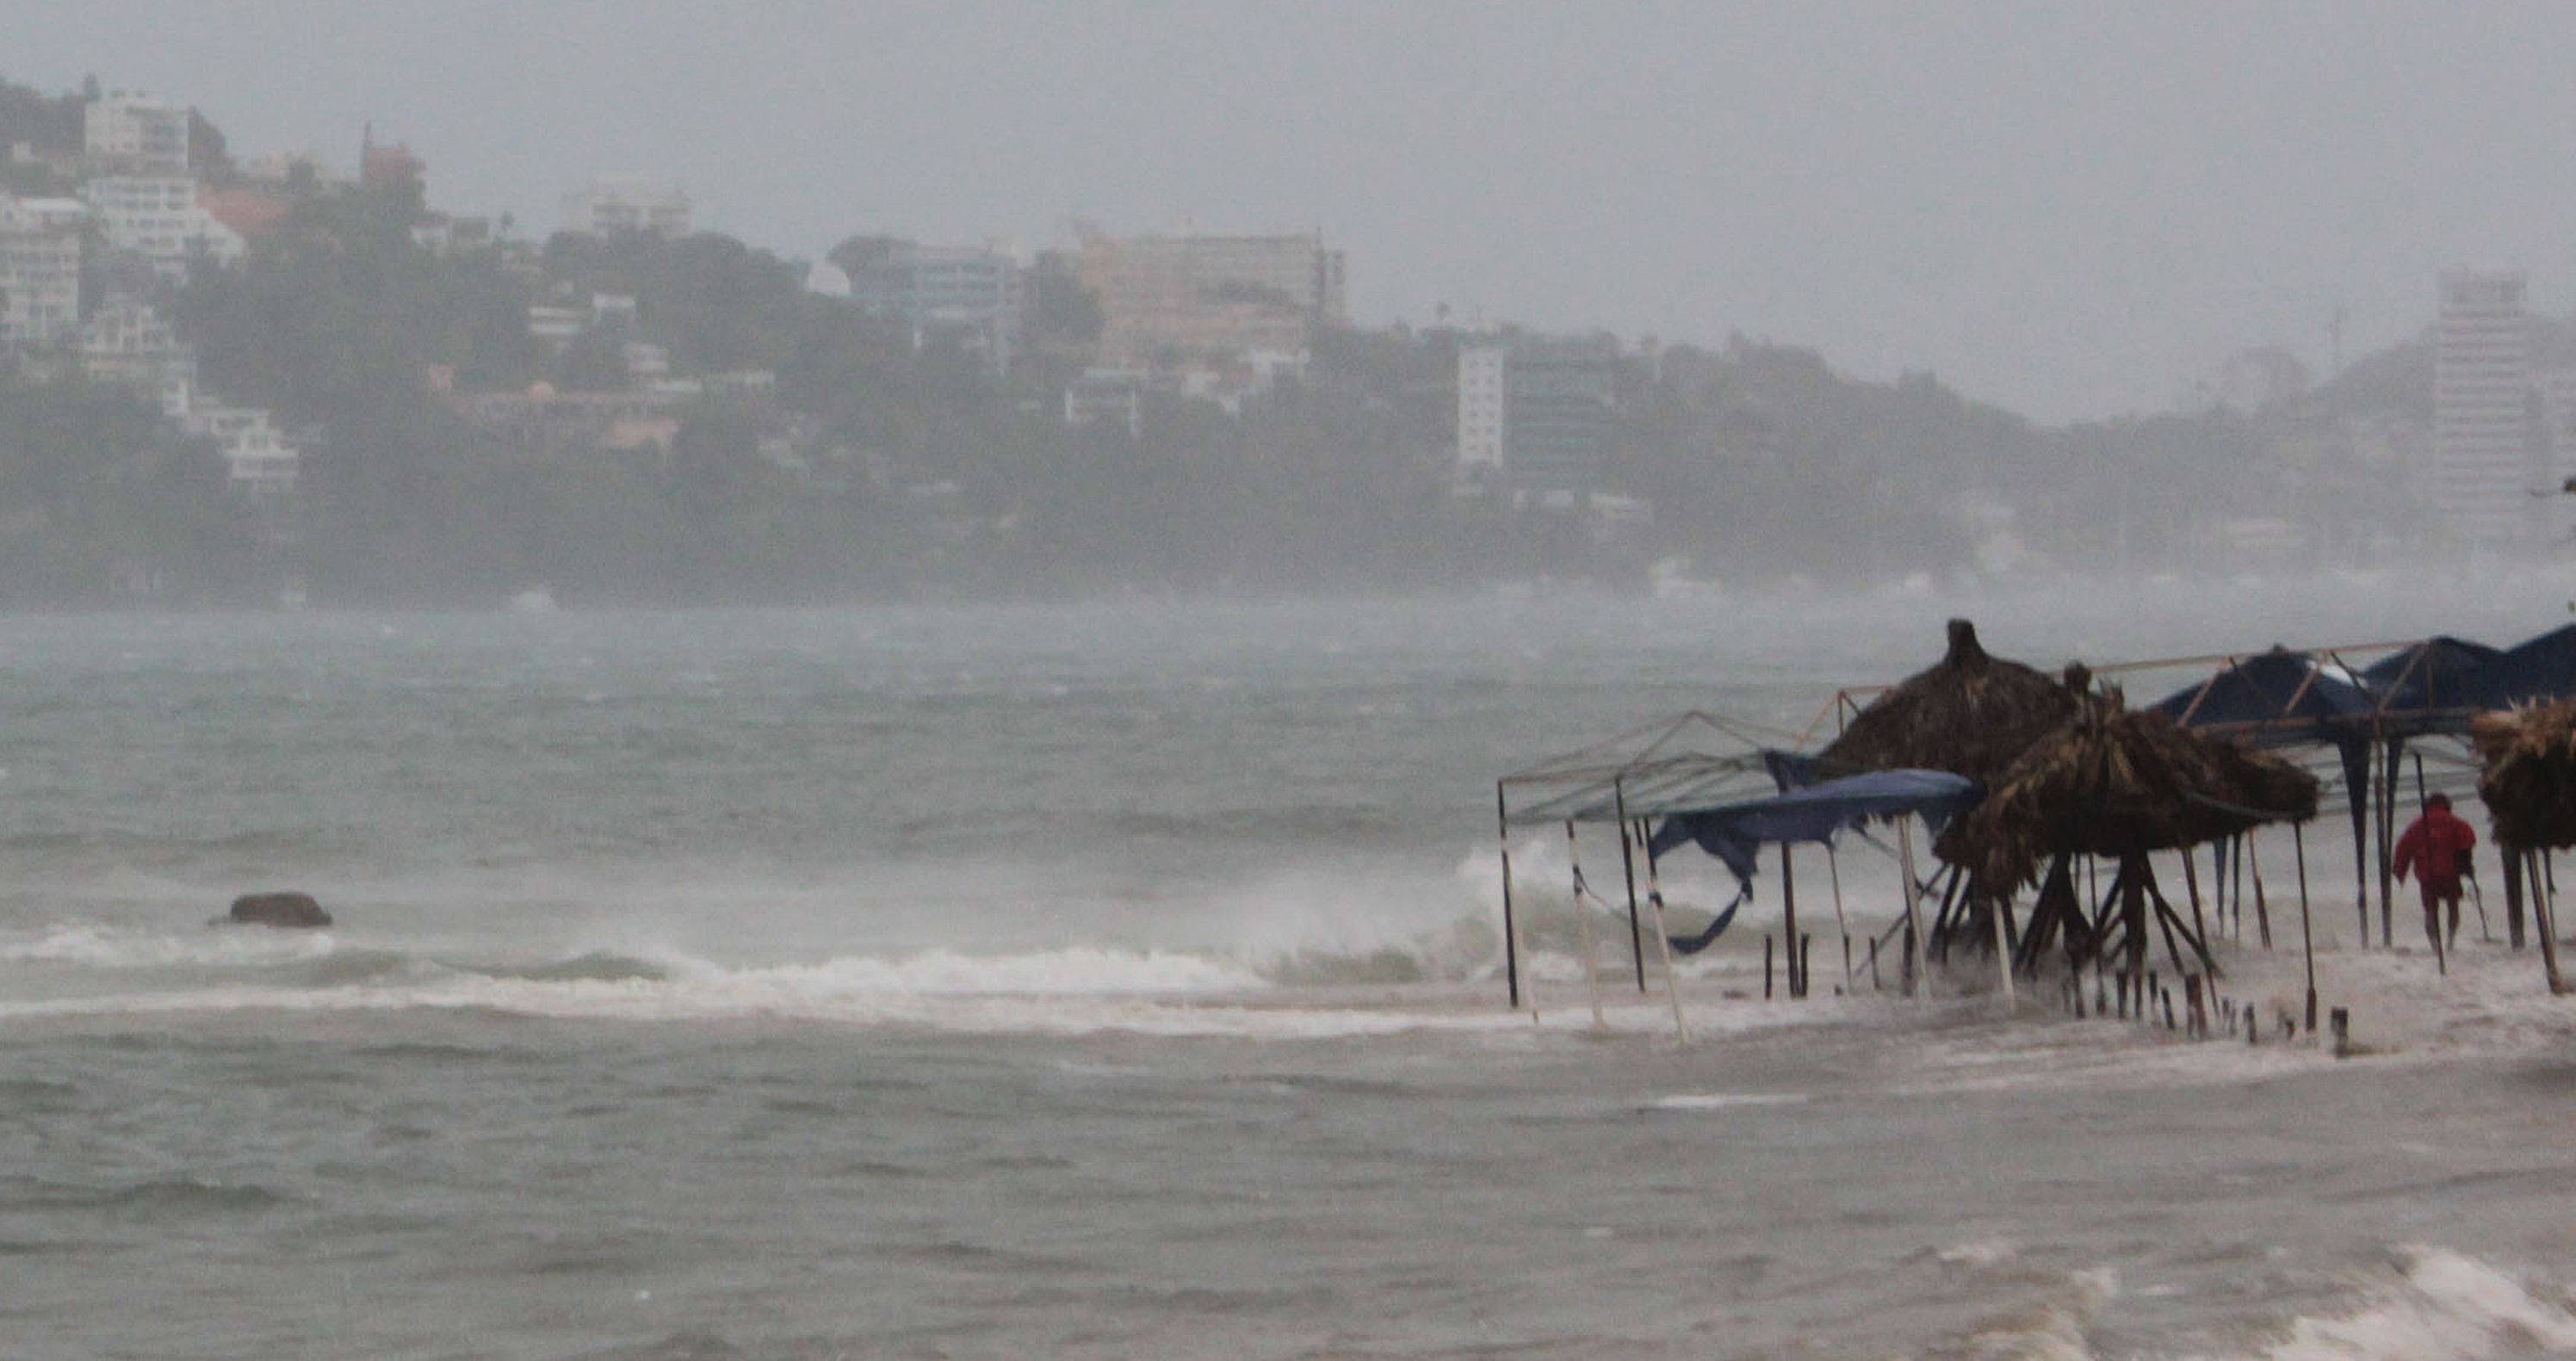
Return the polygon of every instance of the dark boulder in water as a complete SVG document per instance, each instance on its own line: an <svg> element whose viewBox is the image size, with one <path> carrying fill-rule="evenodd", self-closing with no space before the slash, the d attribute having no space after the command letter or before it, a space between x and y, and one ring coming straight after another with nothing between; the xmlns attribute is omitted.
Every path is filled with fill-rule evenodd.
<svg viewBox="0 0 2576 1361"><path fill-rule="evenodd" d="M299 892L271 892L242 895L232 903L227 921L236 924L253 924L284 928L318 928L332 926L333 919L311 895Z"/></svg>

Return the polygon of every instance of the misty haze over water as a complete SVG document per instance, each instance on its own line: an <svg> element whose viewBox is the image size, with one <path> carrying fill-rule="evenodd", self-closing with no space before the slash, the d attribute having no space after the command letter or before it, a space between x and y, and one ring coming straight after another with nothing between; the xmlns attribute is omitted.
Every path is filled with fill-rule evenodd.
<svg viewBox="0 0 2576 1361"><path fill-rule="evenodd" d="M1129 1358L2576 1357L2576 1218L2558 1132L2576 1115L2576 1014L2500 939L2373 947L2337 816L2254 844L2271 918L2215 932L2227 1038L2069 1011L2052 977L2006 1001L1979 959L1942 964L1919 994L1829 959L1814 997L1765 996L1789 910L1771 871L1706 953L1652 964L1603 849L1554 826L1496 832L1498 776L1691 709L1817 746L1838 699L1932 663L1952 616L2039 668L2452 635L2503 646L2576 619L2576 339L2560 272L2576 163L2557 146L2576 16L2558 7L2207 3L2065 12L1886 4L935 5L815 2L197 6L89 0L12 20L0 74L0 1050L0 1356L37 1358ZM1893 940L1907 887L1878 835L1799 853L1800 930ZM1692 929L1737 890L1719 862L1677 852L1647 882ZM2353 1044L2298 1033L2293 883L2312 891L2315 984ZM217 925L239 893L311 892L327 930ZM2205 662L2111 677L2147 704ZM1504 901L1529 944L1506 984Z"/></svg>

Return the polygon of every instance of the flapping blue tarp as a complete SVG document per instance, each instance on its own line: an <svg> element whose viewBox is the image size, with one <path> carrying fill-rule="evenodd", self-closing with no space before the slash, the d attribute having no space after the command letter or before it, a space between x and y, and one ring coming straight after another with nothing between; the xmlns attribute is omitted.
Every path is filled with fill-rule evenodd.
<svg viewBox="0 0 2576 1361"><path fill-rule="evenodd" d="M2576 624L2569 624L2522 642L2504 651L2485 668L2491 701L2497 706L2560 699L2576 694Z"/></svg>
<svg viewBox="0 0 2576 1361"><path fill-rule="evenodd" d="M2469 712L2502 705L2495 687L2495 665L2505 654L2498 649L2452 636L2438 636L2397 651L2364 669L2359 677L2377 701L2381 732L2403 735L2436 731L2465 732Z"/></svg>
<svg viewBox="0 0 2576 1361"><path fill-rule="evenodd" d="M2304 744L2335 737L2339 730L2367 717L2376 706L2372 695L2336 671L2320 668L2312 655L2279 649L2231 661L2204 681L2177 691L2151 706L2176 718L2185 728L2229 728L2259 747Z"/></svg>
<svg viewBox="0 0 2576 1361"><path fill-rule="evenodd" d="M1983 793L1975 782L1952 773L1923 770L1894 770L1868 773L1820 783L1774 796L1667 815L1653 830L1647 847L1654 858L1684 843L1694 843L1723 862L1742 880L1751 881L1761 845L1784 842L1827 842L1842 831L1874 817L1918 814L1937 831L1952 817L1974 805Z"/></svg>

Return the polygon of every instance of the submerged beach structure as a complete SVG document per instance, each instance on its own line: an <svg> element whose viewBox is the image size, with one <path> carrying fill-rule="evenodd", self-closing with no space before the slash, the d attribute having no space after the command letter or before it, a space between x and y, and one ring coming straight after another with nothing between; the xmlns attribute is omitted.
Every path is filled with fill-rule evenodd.
<svg viewBox="0 0 2576 1361"><path fill-rule="evenodd" d="M2360 946L2370 946L2370 879L2379 879L2381 947L2393 945L2391 853L2403 801L2474 790L2488 799L2505 859L2510 947L2525 945L2522 900L2529 884L2552 989L2560 986L2546 897L2548 850L2576 844L2576 624L2504 649L2450 637L2068 666L2060 678L1984 652L1969 621L1952 619L1942 660L1896 685L1839 691L1828 709L1835 735L1791 734L1702 713L1687 714L1508 774L1495 787L1504 866L1505 968L1513 1006L1523 1005L1528 923L1509 868L1515 831L1563 824L1587 985L1600 1007L1590 936L1597 913L1619 910L1583 876L1581 827L1616 827L1637 987L1648 987L1646 914L1669 987L1673 956L1708 946L1750 896L1763 849L1778 844L1788 996L1809 994L1807 935L1798 925L1792 846L1824 844L1845 944L1844 987L1860 978L1832 850L1848 833L1890 854L1902 874L1902 909L1883 934L1864 937L1874 983L1879 949L1903 934L1907 989L1956 946L1993 951L2003 992L2061 957L2078 1010L2084 969L2118 981L2121 1014L2150 1014L2152 944L2160 940L2197 1023L2220 968L2213 942L2230 926L2241 940L2249 885L2260 948L2275 947L2256 831L2280 823L2290 828L2308 976L2306 1026L2318 1021L2305 823L2328 811L2349 815ZM1690 935L1667 931L1657 862L1682 845L1704 849L1734 872L1737 896ZM2188 892L2188 916L2160 891L2151 857L2175 854ZM2156 702L2133 710L2116 680L2177 686ZM1927 826L1939 871L1917 874L1913 827ZM2016 920L2015 895L2036 888L2027 916ZM1770 937L1765 938L1764 993L1770 995ZM2210 849L2205 895L2198 853Z"/></svg>

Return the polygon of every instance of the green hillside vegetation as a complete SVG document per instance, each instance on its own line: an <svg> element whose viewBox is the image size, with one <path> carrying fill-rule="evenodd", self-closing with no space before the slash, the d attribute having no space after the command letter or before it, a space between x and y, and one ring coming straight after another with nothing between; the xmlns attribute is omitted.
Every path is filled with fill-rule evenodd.
<svg viewBox="0 0 2576 1361"><path fill-rule="evenodd" d="M921 335L804 288L806 265L719 234L578 236L436 253L413 242L426 208L416 186L362 188L296 182L287 219L233 268L205 267L153 299L197 350L204 387L271 411L306 456L296 509L256 515L226 496L219 460L161 428L147 403L32 362L0 375L0 602L104 600L125 563L144 562L184 601L255 599L291 575L323 602L448 603L496 600L540 582L572 602L814 600L1158 590L1411 589L1538 574L1631 581L1664 557L1734 581L1868 582L1993 570L2138 570L2193 562L2213 515L2283 515L2382 550L2411 531L2405 488L2346 434L2351 420L2418 421L2429 406L2429 359L2419 345L2368 358L2303 400L2259 413L2162 416L2053 430L1960 397L1927 374L1859 382L1808 350L1735 338L1718 347L1601 345L1613 358L1618 412L1605 486L1652 502L1652 524L1599 534L1571 515L1519 514L1450 493L1458 330L1394 328L1322 335L1307 371L1232 414L1171 394L1149 396L1139 429L1065 426L1061 398L1101 329L1101 310L1061 256L1042 257L1030 281L1029 333L1004 374L955 336ZM439 371L462 393L607 392L627 388L626 344L661 346L675 375L769 370L775 393L692 405L666 452L536 449L478 431L430 383ZM0 83L0 142L78 148L80 100ZM528 334L531 305L587 310L599 295L633 299L632 321L598 325L556 352ZM858 268L892 243L856 232L830 256ZM2021 565L1997 566L1998 535L2020 546ZM9 183L28 192L62 190L33 172ZM198 144L220 156L224 136L209 123Z"/></svg>

